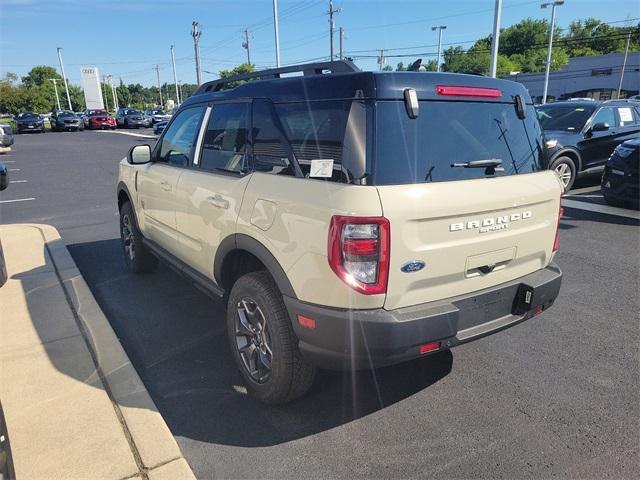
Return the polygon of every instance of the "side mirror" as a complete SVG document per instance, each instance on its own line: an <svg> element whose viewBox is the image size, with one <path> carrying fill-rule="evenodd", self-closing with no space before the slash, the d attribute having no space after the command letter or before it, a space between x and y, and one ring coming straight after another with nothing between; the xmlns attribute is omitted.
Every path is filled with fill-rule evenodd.
<svg viewBox="0 0 640 480"><path fill-rule="evenodd" d="M8 187L9 181L8 176L7 169L4 163L0 162L0 191L4 190Z"/></svg>
<svg viewBox="0 0 640 480"><path fill-rule="evenodd" d="M610 127L607 123L603 122L598 122L591 127L591 131L595 132L600 131L605 131L609 129Z"/></svg>
<svg viewBox="0 0 640 480"><path fill-rule="evenodd" d="M130 164L143 164L147 163L151 161L151 147L146 144L133 146L129 151L127 159Z"/></svg>

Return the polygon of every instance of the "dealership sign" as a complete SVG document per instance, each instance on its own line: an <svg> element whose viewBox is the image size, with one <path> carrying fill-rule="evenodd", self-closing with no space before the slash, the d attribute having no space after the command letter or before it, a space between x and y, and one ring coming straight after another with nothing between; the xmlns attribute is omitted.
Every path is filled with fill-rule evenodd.
<svg viewBox="0 0 640 480"><path fill-rule="evenodd" d="M95 109L100 110L104 109L104 104L98 70L96 67L81 67L81 78L85 99L85 104L87 109Z"/></svg>

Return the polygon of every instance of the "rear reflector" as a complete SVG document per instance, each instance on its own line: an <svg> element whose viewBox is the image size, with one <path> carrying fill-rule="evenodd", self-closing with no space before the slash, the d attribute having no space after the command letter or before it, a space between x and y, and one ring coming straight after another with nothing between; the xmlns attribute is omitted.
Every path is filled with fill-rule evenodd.
<svg viewBox="0 0 640 480"><path fill-rule="evenodd" d="M451 86L436 86L436 91L437 95L450 96L481 97L486 98L498 98L502 96L501 90L496 89L473 87Z"/></svg>
<svg viewBox="0 0 640 480"><path fill-rule="evenodd" d="M543 306L540 305L535 307L532 310L533 316L538 315L543 312L544 309Z"/></svg>
<svg viewBox="0 0 640 480"><path fill-rule="evenodd" d="M440 347L440 342L432 342L420 346L419 349L420 353L422 354L434 351L439 349Z"/></svg>
<svg viewBox="0 0 640 480"><path fill-rule="evenodd" d="M563 215L564 211L562 206L562 200L563 194L561 194L560 199L560 207L559 207L557 223L556 234L555 238L552 252L556 253L559 247L559 229L561 218Z"/></svg>
<svg viewBox="0 0 640 480"><path fill-rule="evenodd" d="M316 321L313 319L300 315L297 316L299 324L304 328L306 328L312 330L316 328Z"/></svg>

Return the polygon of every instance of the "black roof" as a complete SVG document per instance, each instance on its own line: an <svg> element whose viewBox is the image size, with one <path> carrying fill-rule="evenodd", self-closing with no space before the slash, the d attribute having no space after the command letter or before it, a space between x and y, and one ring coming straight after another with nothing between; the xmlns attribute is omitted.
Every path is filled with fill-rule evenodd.
<svg viewBox="0 0 640 480"><path fill-rule="evenodd" d="M201 85L195 95L183 102L184 106L205 101L250 98L269 98L275 102L284 102L362 98L383 100L388 99L403 99L406 87L415 89L420 100L442 100L446 98L436 94L436 86L458 86L497 89L501 91L501 98L489 98L473 97L472 101L505 101L512 102L515 95L521 95L527 103L531 103L530 97L523 85L517 82L474 75L447 73L423 72L362 72L349 61L317 63L274 69L217 80ZM224 91L224 87L242 80L251 80ZM304 75L284 78L280 75L299 71ZM471 100L467 97L445 97L450 100Z"/></svg>

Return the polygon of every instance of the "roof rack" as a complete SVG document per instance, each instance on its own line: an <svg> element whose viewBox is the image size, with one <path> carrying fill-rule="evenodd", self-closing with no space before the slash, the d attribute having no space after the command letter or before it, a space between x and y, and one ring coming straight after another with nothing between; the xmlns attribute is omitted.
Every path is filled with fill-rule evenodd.
<svg viewBox="0 0 640 480"><path fill-rule="evenodd" d="M360 72L360 69L352 62L348 60L341 60L337 61L313 63L287 66L242 74L211 81L200 85L195 94L196 95L208 92L216 92L222 90L224 86L234 82L253 79L276 79L281 77L281 74L290 73L302 72L304 76L324 74L327 70L331 73L345 73Z"/></svg>

